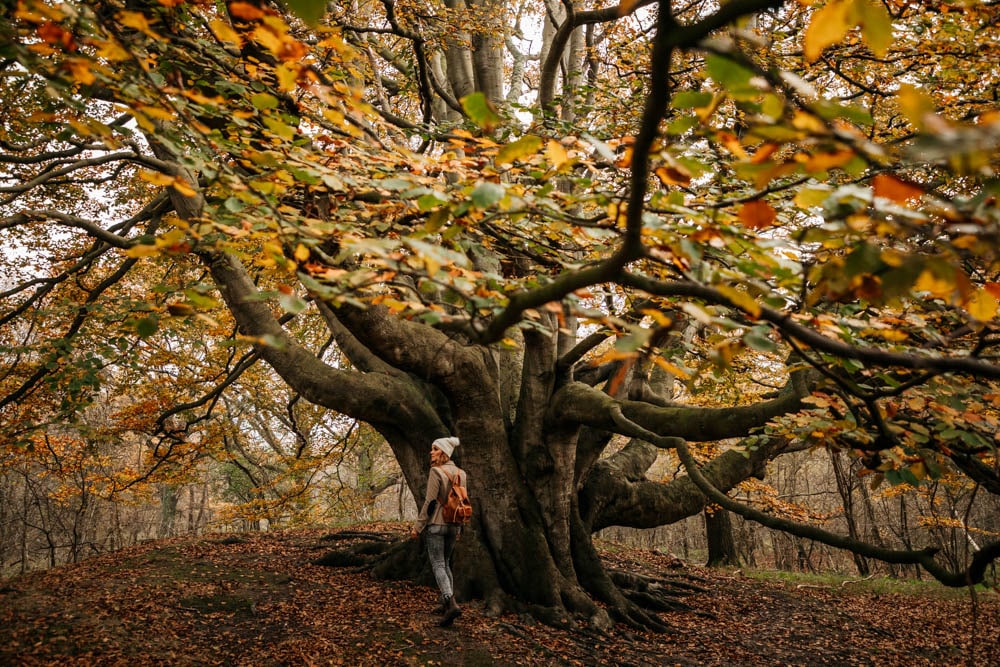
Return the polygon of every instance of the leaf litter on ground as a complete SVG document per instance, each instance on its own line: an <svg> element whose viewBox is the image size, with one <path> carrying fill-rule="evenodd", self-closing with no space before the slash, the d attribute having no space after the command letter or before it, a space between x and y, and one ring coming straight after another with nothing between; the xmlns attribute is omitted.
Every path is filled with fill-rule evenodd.
<svg viewBox="0 0 1000 667"><path fill-rule="evenodd" d="M608 568L689 583L688 610L660 614L673 630L665 633L644 633L619 625L606 634L546 626L522 615L485 616L481 603L470 602L453 628L439 628L429 611L436 601L436 590L404 581L377 581L361 568L317 566L314 562L329 546L329 531L301 530L239 535L188 536L146 543L69 565L12 578L0 586L0 664L41 665L797 665L1000 665L1000 596L993 590L971 597L882 593L855 587L795 584L747 577L738 571L700 568L658 551L610 545L602 551ZM405 539L406 525L374 523L343 536L348 539Z"/></svg>

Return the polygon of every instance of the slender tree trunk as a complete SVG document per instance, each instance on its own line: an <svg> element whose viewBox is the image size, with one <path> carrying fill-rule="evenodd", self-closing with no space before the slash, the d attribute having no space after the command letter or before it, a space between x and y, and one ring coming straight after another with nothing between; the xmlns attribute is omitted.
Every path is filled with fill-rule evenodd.
<svg viewBox="0 0 1000 667"><path fill-rule="evenodd" d="M831 450L830 457L835 475L835 479L841 500L849 536L853 539L861 541L862 537L858 529L853 500L853 487L850 476L844 468L841 453ZM860 576L867 576L871 573L867 559L858 554L852 554L857 569Z"/></svg>
<svg viewBox="0 0 1000 667"><path fill-rule="evenodd" d="M159 486L160 504L160 517L157 532L159 538L171 537L174 533L175 521L177 512L178 502L177 487L169 484L162 484Z"/></svg>

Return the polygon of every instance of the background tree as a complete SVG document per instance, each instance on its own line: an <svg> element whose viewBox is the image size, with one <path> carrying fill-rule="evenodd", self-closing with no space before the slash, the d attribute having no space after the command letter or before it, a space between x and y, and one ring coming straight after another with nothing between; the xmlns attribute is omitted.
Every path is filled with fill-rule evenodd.
<svg viewBox="0 0 1000 667"><path fill-rule="evenodd" d="M388 442L411 491L423 488L430 440L456 433L478 508L459 594L485 596L491 609L526 607L553 623L572 615L661 627L639 604L664 604L601 566L590 536L606 526L658 527L701 512L708 502L779 529L891 562L918 563L949 585L978 581L1000 547L993 541L949 569L927 549L891 551L743 506L724 494L784 452L819 445L847 451L889 482L921 483L954 471L997 494L995 319L996 148L1000 133L994 98L996 26L988 7L837 0L811 8L769 0L716 3L625 2L608 7L460 2L436 4L289 2L295 14L265 2L116 1L59 5L23 0L0 23L4 115L0 223L15 257L5 279L3 410L5 446L26 448L35 432L73 425L111 368L129 365L191 326L205 334L184 356L222 362L186 386L190 399L158 416L154 467L198 457L198 444L168 429L168 415L198 424L224 388L260 358L305 401L369 424ZM780 378L775 390L722 407L700 405L696 395L753 353L760 354L760 375ZM662 484L644 475L660 449L675 449L688 474ZM532 37L515 32L532 20L542 36L536 61ZM692 452L687 444L731 440L741 443Z"/></svg>

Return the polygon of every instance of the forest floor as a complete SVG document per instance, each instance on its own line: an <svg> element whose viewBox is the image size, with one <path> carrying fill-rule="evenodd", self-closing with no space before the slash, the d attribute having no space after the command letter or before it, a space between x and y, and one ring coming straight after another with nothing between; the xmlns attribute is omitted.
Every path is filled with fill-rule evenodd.
<svg viewBox="0 0 1000 667"><path fill-rule="evenodd" d="M0 581L0 664L38 665L510 665L1000 665L1000 592L989 590L972 595L946 591L914 593L884 592L863 581L853 585L760 579L736 570L713 570L682 563L666 554L605 543L601 548L609 566L682 580L698 589L683 600L693 610L660 615L674 630L664 633L639 633L620 626L603 636L575 629L554 629L522 616L485 617L481 603L472 600L452 628L439 628L429 610L437 600L435 590L409 582L374 581L365 570L317 566L311 562L333 548L330 531L291 531L237 536L213 535L151 542L70 565ZM403 525L381 524L365 528L403 537Z"/></svg>

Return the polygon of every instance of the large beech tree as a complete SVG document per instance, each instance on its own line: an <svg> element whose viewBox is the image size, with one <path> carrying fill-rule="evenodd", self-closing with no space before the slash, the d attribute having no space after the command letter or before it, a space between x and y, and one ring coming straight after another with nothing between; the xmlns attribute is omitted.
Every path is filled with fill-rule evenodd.
<svg viewBox="0 0 1000 667"><path fill-rule="evenodd" d="M9 0L0 23L0 225L4 238L2 415L7 453L25 449L41 429L72 426L109 379L144 370L152 357L213 368L173 391L176 404L158 413L157 465L192 452L177 422L195 430L234 378L261 359L302 399L373 426L388 442L414 495L424 488L430 440L455 433L477 508L470 539L462 540L459 594L484 596L494 610L524 605L553 622L573 616L660 626L643 607L658 600L602 568L590 536L605 526L657 527L693 515L712 502L769 525L885 560L919 563L951 586L978 580L1000 547L987 544L961 573L937 565L932 552L879 549L736 504L725 493L785 452L811 446L844 447L889 483L911 483L958 470L990 493L1000 492L996 445L999 366L995 360L997 299L997 23L990 4L838 0L809 4L771 0L599 3L478 1L382 2L122 0L65 4ZM720 406L698 392L726 372L752 373L771 387ZM644 474L662 449L675 449L690 474L663 484Z"/></svg>

